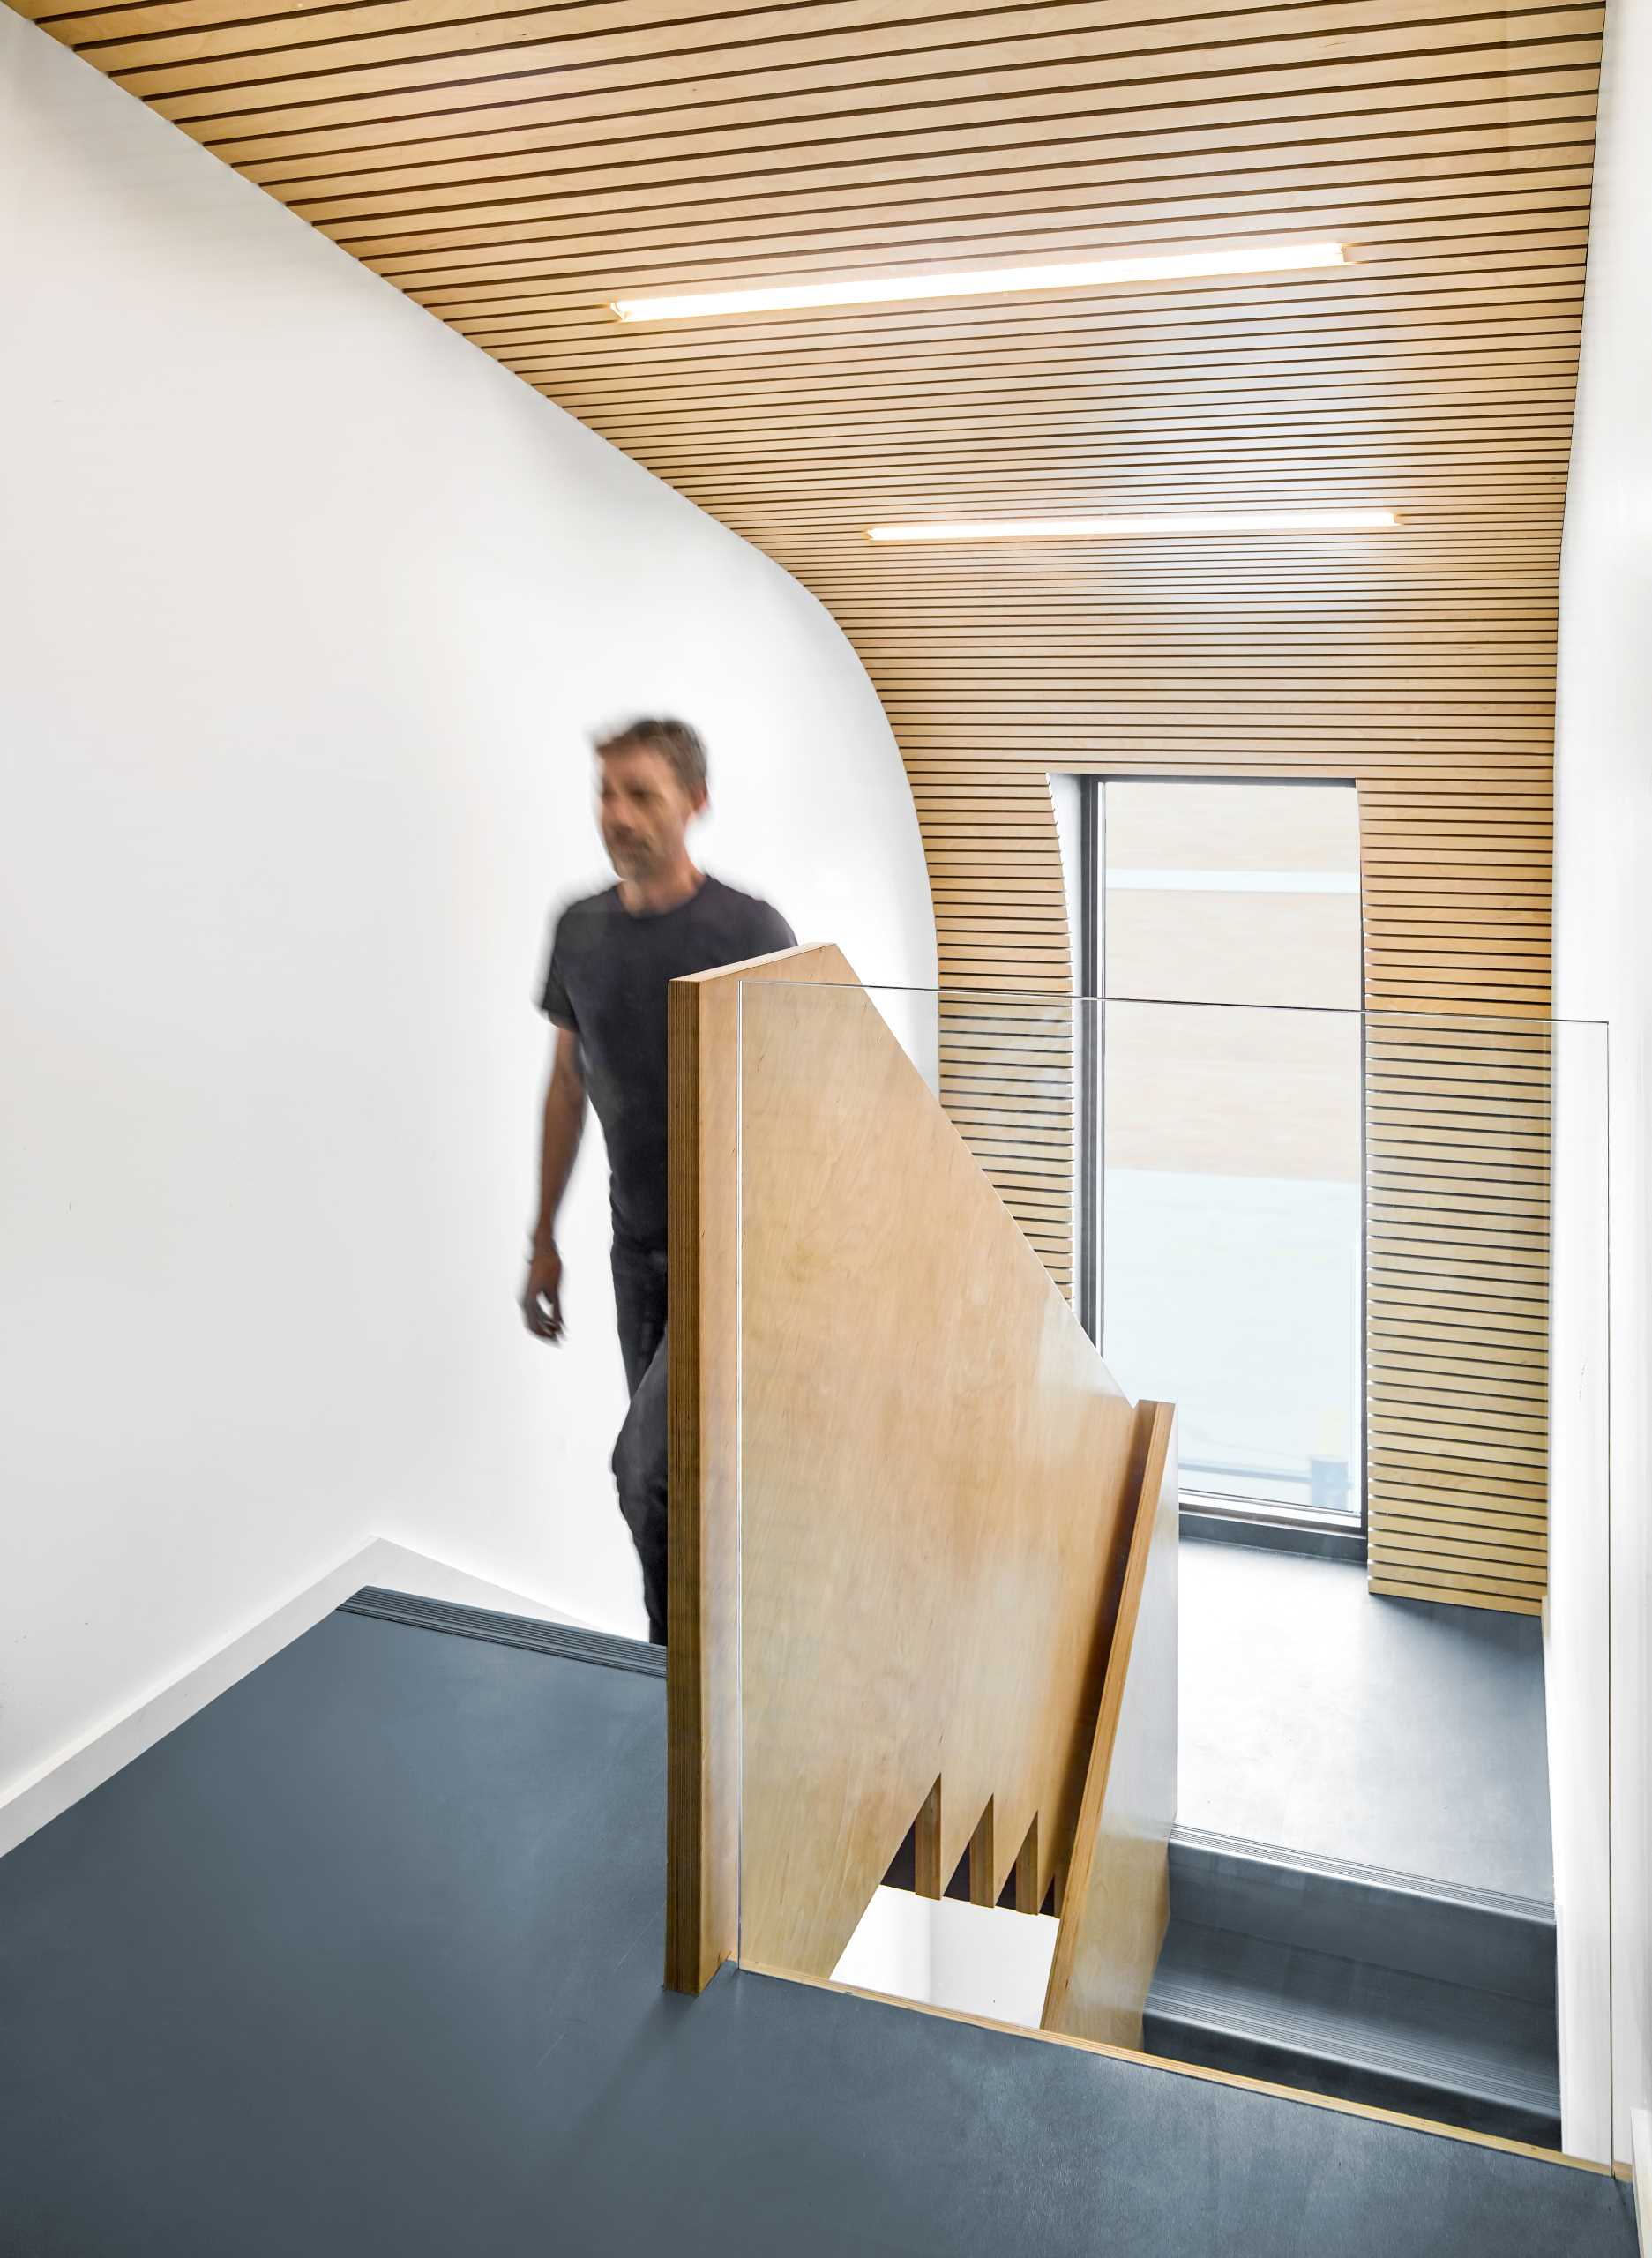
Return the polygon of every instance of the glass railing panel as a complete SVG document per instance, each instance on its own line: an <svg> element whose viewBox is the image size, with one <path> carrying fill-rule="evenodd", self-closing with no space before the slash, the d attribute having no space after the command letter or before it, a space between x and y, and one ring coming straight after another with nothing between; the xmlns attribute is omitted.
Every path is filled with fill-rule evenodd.
<svg viewBox="0 0 1652 2258"><path fill-rule="evenodd" d="M1364 1350L1364 1078L1360 1021L1350 1013L1113 1001L1097 1007L1103 1065L1095 1129L1104 1191L1099 1233L1101 1348L1128 1393L1168 1394L1179 1406L1184 1495L1223 1510L1327 1515L1357 1527L1361 1515L1361 1375Z"/></svg>

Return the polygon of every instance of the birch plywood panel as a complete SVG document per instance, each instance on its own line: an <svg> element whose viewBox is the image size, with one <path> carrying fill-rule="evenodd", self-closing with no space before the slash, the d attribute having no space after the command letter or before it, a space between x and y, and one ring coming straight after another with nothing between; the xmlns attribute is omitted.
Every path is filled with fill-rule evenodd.
<svg viewBox="0 0 1652 2258"><path fill-rule="evenodd" d="M1135 1510L1135 1415L951 1124L862 991L771 983L747 990L742 1011L742 1536L743 1716L742 1956L771 1967L829 1976L906 1832L939 1784L931 1873L949 1874L973 1839L975 1894L993 1903L1026 1851L1017 1891L1038 1903L1072 1846Z"/></svg>

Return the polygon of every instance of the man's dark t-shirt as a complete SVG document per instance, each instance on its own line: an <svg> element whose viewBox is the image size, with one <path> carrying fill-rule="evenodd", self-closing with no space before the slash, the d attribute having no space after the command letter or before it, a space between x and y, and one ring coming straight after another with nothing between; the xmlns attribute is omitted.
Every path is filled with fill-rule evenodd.
<svg viewBox="0 0 1652 2258"><path fill-rule="evenodd" d="M707 876L693 896L663 913L632 915L620 902L618 886L567 905L557 921L540 1007L555 1024L578 1035L584 1080L605 1137L610 1170L610 1200L615 1230L643 1248L666 1248L667 1028L670 980L796 946L793 931L772 906Z"/></svg>

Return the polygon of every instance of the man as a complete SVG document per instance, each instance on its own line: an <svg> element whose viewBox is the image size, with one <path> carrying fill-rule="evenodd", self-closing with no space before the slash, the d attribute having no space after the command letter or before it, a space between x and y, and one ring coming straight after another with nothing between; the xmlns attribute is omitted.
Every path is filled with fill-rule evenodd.
<svg viewBox="0 0 1652 2258"><path fill-rule="evenodd" d="M602 1125L609 1163L613 1275L620 1342L631 1402L611 1461L621 1507L640 1561L651 1641L663 1644L667 1628L666 1468L667 991L671 979L796 946L790 926L771 906L700 872L688 854L687 827L707 804L706 756L698 735L680 720L640 719L596 744L599 829L619 883L603 893L568 904L557 921L540 1006L558 1031L543 1112L540 1204L521 1306L531 1333L553 1342L564 1335L556 1220L582 1133L587 1095Z"/></svg>

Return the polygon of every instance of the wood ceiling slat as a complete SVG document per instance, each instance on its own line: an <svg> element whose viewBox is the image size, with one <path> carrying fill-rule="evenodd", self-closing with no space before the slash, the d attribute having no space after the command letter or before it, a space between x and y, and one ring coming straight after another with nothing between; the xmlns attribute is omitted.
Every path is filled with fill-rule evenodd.
<svg viewBox="0 0 1652 2258"><path fill-rule="evenodd" d="M374 32L363 27L279 49L247 44L250 26L93 44L83 51L130 91L161 106L190 91L271 86L309 92L324 81L348 76L355 88L486 82L493 75L640 70L655 79L687 67L746 72L776 63L860 70L935 56L972 70L998 70L1050 58L1068 65L1105 61L1118 79L1215 82L1236 70L1312 67L1322 78L1327 55L1341 64L1402 56L1417 77L1424 57L1441 51L1484 63L1504 75L1543 67L1551 47L1581 48L1601 37L1605 16L1601 5L1512 9L1500 16L1446 14L1414 0L1389 0L1377 23L1364 0L1205 15L1206 37L1189 41L1189 14L1156 0L1055 0L1017 7L891 11L883 0L818 0L768 9L706 7L686 20L632 0L597 0L595 4Z"/></svg>
<svg viewBox="0 0 1652 2258"><path fill-rule="evenodd" d="M1540 430L1555 426L1569 437L1574 401L1570 385L1541 379L1498 385L1468 380L1378 395L1349 385L1342 398L1324 403L1310 390L1258 400L1246 419L1249 434L1335 433L1356 428L1389 433L1461 430L1465 407L1505 408L1513 423ZM993 431L1008 440L1048 444L1101 433L1135 431L1170 435L1208 433L1219 388L1195 388L1194 397L1159 400L1132 388L1108 386L1103 395L1079 403L996 405ZM804 445L833 441L842 427L839 411L808 407L755 414L743 406L682 425L665 415L609 415L608 434L648 435L674 430L683 461L711 450L725 462L742 459L741 450L763 461L780 438ZM891 405L870 429L878 447L974 452L994 445L993 435L981 431L977 412L942 416L903 402ZM669 459L656 443L656 458Z"/></svg>
<svg viewBox="0 0 1652 2258"><path fill-rule="evenodd" d="M867 100L833 91L800 93L781 118L747 100L692 100L673 106L665 89L641 116L611 100L591 109L552 97L492 103L480 118L463 109L430 112L411 142L403 120L256 131L246 142L213 132L213 146L260 183L284 190L339 162L420 179L477 158L522 161L563 149L597 152L609 164L677 151L777 149L789 160L804 128L819 143L874 136L897 141L941 131L1009 146L1053 138L1048 129L1080 120L1101 146L1188 138L1245 147L1257 138L1293 143L1311 152L1337 131L1423 131L1436 118L1507 119L1511 149L1529 120L1555 113L1592 122L1595 71L1585 64L1510 81L1476 75L1363 88L1354 99L1311 85L1287 93L1225 94L1219 102L1140 97L1141 116L1122 123L1120 111L1099 109L1099 90L1073 77L1022 93L1006 118L972 92L948 101L916 101L902 87Z"/></svg>
<svg viewBox="0 0 1652 2258"><path fill-rule="evenodd" d="M930 8L907 0L898 17L876 0L804 0L802 4L753 7L749 0L706 0L688 19L648 0L573 0L573 4L465 9L418 0L366 0L366 4L312 8L225 19L221 12L169 7L50 17L48 27L118 79L138 67L168 68L181 63L266 64L278 71L307 70L312 57L399 64L421 58L464 59L474 65L546 46L575 61L594 51L602 60L628 52L718 54L830 33L872 54L955 47L960 39L1096 39L1127 55L1170 54L1183 74L1191 60L1204 78L1221 72L1223 49L1256 44L1293 52L1299 42L1369 39L1373 29L1366 0L1295 0L1293 4L1190 11L1182 0L1037 0L1015 7L997 0ZM1443 41L1456 49L1499 50L1506 68L1518 45L1601 31L1604 10L1598 4L1511 7L1500 20L1472 8L1442 8L1431 0L1389 0L1379 28L1385 48L1413 55Z"/></svg>
<svg viewBox="0 0 1652 2258"><path fill-rule="evenodd" d="M1349 426L1340 439L1334 425L1299 432L1293 445L1268 429L1203 447L1192 428L1159 431L1135 446L1123 432L1091 430L1058 434L1061 463L1052 467L1043 434L997 445L987 433L974 445L904 446L868 437L863 469L841 467L841 452L803 434L793 444L732 453L713 445L686 454L661 452L660 475L674 481L686 470L714 478L722 493L765 490L781 469L788 491L847 490L859 497L855 512L857 521L888 492L916 489L940 495L953 488L975 489L986 475L1009 508L1021 488L1069 485L1075 473L1112 475L1110 466L1153 476L1187 462L1240 476L1259 465L1271 479L1284 475L1367 480L1392 462L1408 467L1402 474L1413 492L1443 468L1498 461L1515 467L1566 462L1569 418L1512 416L1478 439L1465 437L1461 421L1416 427Z"/></svg>
<svg viewBox="0 0 1652 2258"><path fill-rule="evenodd" d="M1443 315L1443 326L1488 329L1506 307L1540 321L1554 253L1524 258L1515 243L1491 266L1469 248L1432 248L1425 262L1415 243L1408 258L1374 259L1364 241L1355 259L1334 273L1267 279L1247 275L1117 287L1103 293L1028 291L1010 300L932 300L908 305L753 314L682 325L617 324L606 300L568 294L565 308L541 312L548 333L585 350L606 339L617 363L663 359L675 369L773 348L806 358L840 352L847 343L880 341L892 352L985 333L1010 352L1077 335L1107 354L1187 350L1190 329L1202 325L1233 350L1258 353L1292 332L1356 320L1348 350L1364 348L1364 325L1373 319ZM1007 307L1018 317L1012 326L1001 318Z"/></svg>
<svg viewBox="0 0 1652 2258"><path fill-rule="evenodd" d="M1197 243L1266 246L1328 233L1354 238L1360 265L1377 269L1404 243L1406 264L1415 273L1431 260L1521 258L1523 266L1569 266L1581 260L1587 245L1587 198L1574 190L1548 199L1541 191L1501 190L1463 200L1461 209L1437 198L1352 213L1330 198L1312 216L1201 209L1195 205L1161 216L1151 226L1105 218L1058 228L993 226L967 218L929 220L919 233L909 221L854 228L825 221L813 233L781 239L756 226L719 231L731 243L751 233L751 247L706 256L700 230L691 227L572 231L577 248L547 268L547 252L529 246L515 256L474 251L455 277L451 257L376 252L371 263L433 309L520 297L533 285L546 305L579 303L557 278L592 275L585 306L598 313L609 296L682 288L760 287L777 275L809 276L833 272L851 252L867 256L848 260L885 274L946 268L933 249L942 243L966 268L992 258L1040 260L1072 253L1128 256L1147 237L1170 252ZM640 236L646 257L632 264L630 247ZM1322 291L1337 288L1334 270L1321 278Z"/></svg>
<svg viewBox="0 0 1652 2258"><path fill-rule="evenodd" d="M473 183L437 191L340 199L341 208L299 207L306 218L349 248L522 241L538 236L539 223L633 211L655 218L662 196L702 228L751 213L771 228L794 210L811 211L829 194L834 212L888 209L887 163L856 168L857 178L804 168L775 183L761 171L703 180L684 176L598 181L528 197ZM1011 170L984 164L978 153L946 152L901 168L903 207L915 214L998 209L1018 213L1035 199L1044 213L1103 204L1146 214L1200 177L1197 151L1145 172L1140 162L1085 163L1074 147L1045 153L1045 162ZM1308 191L1287 152L1268 151L1269 162L1230 170L1229 208L1296 209L1305 193L1321 198L1358 191L1374 205L1429 187L1463 195L1507 184L1507 146L1465 135L1460 146L1424 152L1399 143L1359 144L1345 156L1317 167ZM1588 185L1592 154L1589 138L1573 127L1566 140L1531 153L1521 179L1542 189ZM1403 190L1392 178L1396 159L1405 161Z"/></svg>
<svg viewBox="0 0 1652 2258"><path fill-rule="evenodd" d="M549 348L544 340L484 324L460 325L477 344L585 409L640 417L676 410L682 430L752 410L774 415L773 387L783 383L803 413L834 413L866 401L944 418L957 406L957 385L990 393L1008 414L1115 398L1161 405L1191 382L1190 408L1207 398L1206 378L1229 393L1243 386L1262 413L1282 394L1298 397L1308 385L1329 404L1380 369L1409 394L1470 373L1493 385L1526 375L1566 377L1567 358L1575 366L1581 284L1560 294L1547 284L1537 313L1515 302L1504 317L1514 335L1499 350L1488 348L1481 328L1442 324L1422 308L1409 321L1381 310L1354 309L1336 349L1329 324L1314 332L1302 325L1281 334L1273 385L1259 381L1257 355L1213 330L1202 353L1086 351L1057 338L1041 354L1029 346L1014 354L969 353L948 338L925 351L894 354L882 385L866 353L825 361L778 353L733 364L702 360L691 372L639 363L593 376L590 355ZM961 404L971 419L980 413L968 400Z"/></svg>
<svg viewBox="0 0 1652 2258"><path fill-rule="evenodd" d="M1221 385L1179 383L1171 369L1155 370L1147 382L1136 372L1100 366L1073 369L1067 396L989 366L960 377L968 388L940 414L937 403L948 391L908 384L897 375L881 390L868 378L857 383L822 384L813 370L796 376L777 369L774 380L796 386L796 418L789 417L756 385L700 400L676 389L590 391L505 344L494 349L497 358L578 413L647 434L661 430L691 444L776 429L806 430L875 411L877 429L940 436L978 433L983 397L1008 430L1060 434L1105 419L1140 416L1148 430L1170 431L1217 421ZM1512 411L1572 412L1571 387L1541 370L1486 368L1467 346L1456 356L1455 379L1431 385L1424 370L1380 392L1362 381L1365 372L1330 367L1317 389L1307 369L1289 386L1252 386L1256 422L1243 428L1268 428L1295 412L1320 422L1369 408L1380 419L1413 413L1422 402L1469 411L1507 404ZM1248 371L1242 366L1231 374L1230 389L1245 385Z"/></svg>
<svg viewBox="0 0 1652 2258"><path fill-rule="evenodd" d="M343 72L302 93L298 80L283 81L279 103L249 99L232 109L212 90L165 97L155 104L185 127L221 129L240 138L255 130L249 118L277 118L282 132L318 124L332 128L484 109L555 97L563 114L635 112L641 92L664 115L690 84L688 104L735 98L787 107L834 94L867 102L980 98L980 78L990 77L999 116L1024 93L1048 93L1050 80L1088 82L1095 105L1158 107L1167 83L1146 71L1135 82L1102 49L1103 71L1081 44L1038 63L975 47L936 48L937 69L925 71L917 58L859 54L837 63L800 57L761 63L748 54L737 68L688 74L680 53L573 75L564 56L554 89L520 68L496 79L435 78L438 66L426 66L427 85L342 86ZM1572 72L1584 93L1598 66L1598 34L1594 26L1572 38L1507 48L1477 46L1455 56L1458 79L1487 91L1555 91L1555 73ZM1379 54L1283 64L1275 58L1245 73L1243 93L1252 98L1276 98L1334 87L1346 102L1360 90L1430 82L1413 57ZM1173 83L1185 93L1209 79L1191 74Z"/></svg>
<svg viewBox="0 0 1652 2258"><path fill-rule="evenodd" d="M1345 273L1337 284L1347 305L1307 307L1294 325L1305 338L1344 313L1349 350L1369 350L1369 340L1387 327L1435 337L1452 334L1454 321L1436 318L1460 293L1470 313L1505 303L1525 320L1565 324L1575 332L1581 303L1583 248L1575 243L1529 244L1513 239L1431 251L1413 260L1408 269L1364 277ZM495 289L472 310L455 303L445 317L476 333L475 342L496 335L502 325L549 327L577 351L587 351L607 326L623 328L592 303L526 284ZM1244 291L1230 284L1225 301L1214 287L1200 303L1201 315L1234 338L1250 310ZM923 322L892 318L886 330L895 346L926 334ZM1092 319L1118 321L1127 331L1133 308L1095 306ZM731 322L706 325L720 332L713 359L724 357L739 325ZM1155 310L1141 327L1161 331L1174 322L1175 312ZM775 333L776 347L797 350L796 325L789 340ZM1069 295L1069 310L1083 309L1081 295ZM1501 281L1484 282L1489 263ZM1173 295L1168 288L1158 294L1161 307Z"/></svg>
<svg viewBox="0 0 1652 2258"><path fill-rule="evenodd" d="M864 176L893 182L966 170L997 176L1022 173L1035 156L1040 169L1088 163L1107 171L1135 167L1143 181L1202 171L1206 160L1200 135L1183 130L1123 136L1102 148L1090 135L1050 136L1048 120L1028 121L1007 135L938 124L923 132L878 133L850 119L838 136L821 131L809 164L790 149L777 165L774 146L747 134L663 135L617 148L606 134L579 139L565 127L562 138L520 149L496 147L481 137L431 164L384 166L370 152L294 159L285 178L274 159L247 163L248 175L290 193L292 209L312 220L341 219L350 213L432 210L470 200L495 202L555 183L584 191L648 185L655 194L692 184L776 183L789 190ZM1409 165L1416 156L1488 152L1506 168L1511 151L1592 149L1592 121L1577 98L1528 98L1528 115L1511 126L1506 103L1324 120L1312 161L1314 170L1380 157ZM1228 131L1227 162L1232 173L1265 171L1296 156L1301 176L1302 146L1287 123L1270 120Z"/></svg>

